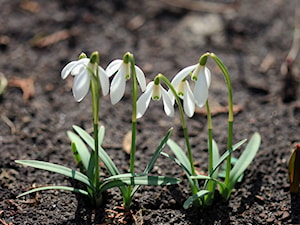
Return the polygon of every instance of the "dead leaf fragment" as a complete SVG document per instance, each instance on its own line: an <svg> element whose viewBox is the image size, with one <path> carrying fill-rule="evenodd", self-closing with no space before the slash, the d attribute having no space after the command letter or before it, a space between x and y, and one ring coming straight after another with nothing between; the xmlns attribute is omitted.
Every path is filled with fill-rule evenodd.
<svg viewBox="0 0 300 225"><path fill-rule="evenodd" d="M65 30L58 31L47 36L43 37L37 37L33 38L33 45L34 47L43 48L47 47L56 43L60 41L65 40L71 37L75 32L71 30L69 30L63 29Z"/></svg>
<svg viewBox="0 0 300 225"><path fill-rule="evenodd" d="M214 103L214 104L210 106L211 115L214 116L219 114L228 113L228 106L222 106L218 103ZM239 105L233 105L233 113L236 114L242 111L243 110L243 106ZM197 108L196 107L195 112L200 114L203 115L207 115L207 112L205 107L201 108Z"/></svg>
<svg viewBox="0 0 300 225"><path fill-rule="evenodd" d="M23 2L22 0L20 7L23 9L32 13L37 13L39 11L40 7L40 6L37 2L30 0L24 0Z"/></svg>
<svg viewBox="0 0 300 225"><path fill-rule="evenodd" d="M131 138L132 133L130 130L129 133L128 131L124 137L122 144L122 149L128 154L132 153L131 152L131 146L132 136Z"/></svg>
<svg viewBox="0 0 300 225"><path fill-rule="evenodd" d="M8 86L11 87L16 87L21 89L23 93L23 97L24 101L28 101L30 98L34 96L35 91L34 87L34 83L35 79L32 77L28 77L30 78L12 78L12 79L8 81Z"/></svg>

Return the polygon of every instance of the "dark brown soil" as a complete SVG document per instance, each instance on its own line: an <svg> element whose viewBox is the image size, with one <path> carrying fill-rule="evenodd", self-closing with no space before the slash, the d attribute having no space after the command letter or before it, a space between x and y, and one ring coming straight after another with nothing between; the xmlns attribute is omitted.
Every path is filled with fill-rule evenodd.
<svg viewBox="0 0 300 225"><path fill-rule="evenodd" d="M299 77L296 65L287 80L281 68L292 44L294 27L294 18L297 0L249 1L245 0L237 1L235 7L231 6L234 1L215 1L219 6L225 4L227 9L220 12L214 7L190 9L190 1L179 7L157 0L100 1L58 0L51 1L29 0L0 0L0 70L10 82L0 101L0 224L119 224L122 218L108 219L122 202L119 191L114 189L107 192L105 206L95 210L86 203L86 199L72 193L57 191L43 192L16 200L17 195L32 187L46 184L67 185L79 185L71 180L57 174L18 165L13 160L18 159L34 159L52 162L76 168L66 133L75 124L91 130L91 113L89 96L79 104L74 101L71 92L72 79L63 82L60 77L60 71L66 63L77 58L82 51L88 54L96 50L100 51L102 67L106 67L111 60L122 57L127 50L134 54L138 65L143 68L149 81L160 71L171 79L181 68L196 63L200 56L207 51L215 52L224 62L231 72L235 105L244 108L235 116L234 133L234 142L250 137L256 130L262 135L262 144L257 156L246 172L242 182L237 185L228 202L223 202L218 196L211 207L203 209L191 208L185 211L181 205L189 195L190 189L181 170L168 159L160 157L154 169L153 174L174 176L184 179L179 186L141 188L135 197L132 208L138 224L300 224L300 195L289 193L287 162L293 145L299 141L300 107L297 81ZM129 157L122 149L123 136L130 130L130 90L128 89L122 101L113 107L108 96L102 100L100 121L106 128L104 146L120 170L128 171ZM139 120L136 170L142 172L161 138L171 126L175 128L172 138L179 144L184 144L178 117L168 118L164 115L161 102L153 103L143 118ZM207 171L207 146L206 119L203 114L198 113L188 121L195 160L200 170ZM218 68L210 61L209 66L214 75L210 95L211 101L226 106L226 87ZM226 146L226 114L219 113L213 117L214 137L223 150ZM198 33L190 26L195 18L206 21ZM34 93L30 92L30 82L34 83ZM27 84L20 90L20 81ZM49 39L53 33L56 39Z"/></svg>

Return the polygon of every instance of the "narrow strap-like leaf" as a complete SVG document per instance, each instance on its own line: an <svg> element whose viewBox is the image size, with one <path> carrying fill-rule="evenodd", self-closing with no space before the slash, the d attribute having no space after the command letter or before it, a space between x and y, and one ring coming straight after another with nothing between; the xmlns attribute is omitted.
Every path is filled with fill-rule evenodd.
<svg viewBox="0 0 300 225"><path fill-rule="evenodd" d="M109 156L102 147L101 144L101 143L103 139L104 131L104 126L103 128L101 127L99 131L100 140L101 142L99 142L99 156L102 161L110 173L112 175L116 175L120 174L116 166L113 162ZM94 139L84 130L78 126L75 126L74 124L73 128L88 145L94 150Z"/></svg>
<svg viewBox="0 0 300 225"><path fill-rule="evenodd" d="M74 125L73 124L73 128L86 143L87 144L93 149L94 149L94 141L93 137L90 136L85 130L78 126Z"/></svg>
<svg viewBox="0 0 300 225"><path fill-rule="evenodd" d="M163 138L156 150L151 159L149 163L144 171L144 173L148 173L152 170L154 165L160 154L164 148L172 133L173 129L174 128L170 128L167 133Z"/></svg>
<svg viewBox="0 0 300 225"><path fill-rule="evenodd" d="M73 144L74 142L77 151L82 161L82 164L87 171L89 162L90 157L90 153L88 149L80 137L74 133L70 131L67 132L69 139L70 139Z"/></svg>
<svg viewBox="0 0 300 225"><path fill-rule="evenodd" d="M261 142L261 138L259 134L258 132L254 133L246 147L244 151L239 158L231 171L230 176L230 187L227 188L230 190L231 190L239 178L247 168L250 164L254 158L259 148Z"/></svg>
<svg viewBox="0 0 300 225"><path fill-rule="evenodd" d="M126 177L119 179L121 181L127 184L128 185L167 185L177 184L181 182L181 180L177 178L161 176L137 176L139 177L135 177L129 178L131 177Z"/></svg>
<svg viewBox="0 0 300 225"><path fill-rule="evenodd" d="M233 146L231 151L229 150L228 150L221 156L216 164L214 163L215 165L213 170L210 175L210 176L214 176L213 175L219 167L225 160L229 155L237 149L248 140L246 139L243 140L239 142L234 145Z"/></svg>
<svg viewBox="0 0 300 225"><path fill-rule="evenodd" d="M214 178L204 175L195 175L197 176L192 176L189 178L194 179L201 179L214 181L216 183L220 186L221 190L224 190L226 187L224 183Z"/></svg>
<svg viewBox="0 0 300 225"><path fill-rule="evenodd" d="M146 174L150 173L153 168L153 167L161 153L165 146L167 142L173 131L173 128L170 128L167 133L163 138L156 150L147 166L144 171L145 175ZM135 185L131 193L131 196L133 196L136 191L137 191L140 186L139 185Z"/></svg>
<svg viewBox="0 0 300 225"><path fill-rule="evenodd" d="M35 188L33 189L28 191L21 194L16 197L18 198L24 196L28 194L40 191L49 190L62 190L69 191L82 194L85 195L89 195L87 194L89 193L84 190L72 187L64 186L44 186L42 187Z"/></svg>
<svg viewBox="0 0 300 225"><path fill-rule="evenodd" d="M98 142L101 147L102 144L104 139L105 133L105 127L104 126L100 126L99 130L98 131Z"/></svg>
<svg viewBox="0 0 300 225"><path fill-rule="evenodd" d="M189 160L186 155L184 151L182 150L180 146L176 144L173 140L169 139L167 142L168 145L172 151L175 155L176 157L185 168L188 169L189 173L192 174L192 171Z"/></svg>
<svg viewBox="0 0 300 225"><path fill-rule="evenodd" d="M184 209L187 209L193 202L194 201L199 198L209 193L209 191L205 190L201 190L194 195L190 197L185 201L183 205Z"/></svg>
<svg viewBox="0 0 300 225"><path fill-rule="evenodd" d="M30 166L36 168L45 170L58 173L74 179L79 181L83 183L92 188L93 188L93 186L90 182L87 176L82 173L66 167L52 163L42 161L34 160L16 160L15 162L20 164Z"/></svg>

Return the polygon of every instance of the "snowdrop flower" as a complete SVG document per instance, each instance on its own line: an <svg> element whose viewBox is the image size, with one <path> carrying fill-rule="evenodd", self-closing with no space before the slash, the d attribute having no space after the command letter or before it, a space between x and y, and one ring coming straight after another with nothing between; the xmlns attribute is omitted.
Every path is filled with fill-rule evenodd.
<svg viewBox="0 0 300 225"><path fill-rule="evenodd" d="M203 107L206 103L206 101L208 97L208 89L210 85L211 81L211 73L209 69L205 66L198 64L198 65L194 71L193 71L191 79L195 81L194 94L195 102L198 107Z"/></svg>
<svg viewBox="0 0 300 225"><path fill-rule="evenodd" d="M145 91L140 97L137 102L137 118L141 118L144 114L149 105L151 98L157 101L161 99L162 96L164 106L164 110L167 116L174 116L174 109L171 98L170 97L167 91L163 88L159 82L157 84L155 81L151 81L147 86Z"/></svg>
<svg viewBox="0 0 300 225"><path fill-rule="evenodd" d="M180 72L176 74L171 83L176 91L179 97L183 99L184 109L185 113L188 117L192 117L194 113L195 109L195 99L189 84L187 80L187 76L191 73L192 70L196 68L197 65L193 65L185 68L180 71ZM169 94L171 97L173 105L175 101L175 98L170 90L169 89Z"/></svg>
<svg viewBox="0 0 300 225"><path fill-rule="evenodd" d="M123 58L123 60L119 59L117 59L113 61L107 66L106 71L109 77L115 74L114 78L113 78L110 89L111 102L113 105L119 102L123 96L125 91L126 81L130 79L132 71L131 70L131 65L129 59L128 61L128 57L130 57L130 53L126 53ZM135 68L137 80L140 86L142 91L145 91L146 87L146 81L145 76L143 72L139 67L135 65Z"/></svg>
<svg viewBox="0 0 300 225"><path fill-rule="evenodd" d="M70 62L65 66L61 72L62 79L66 79L70 74L74 76L74 80L72 89L73 95L76 101L79 102L86 96L89 90L90 86L91 76L98 77L101 87L103 95L107 95L109 91L109 80L107 75L103 68L102 68L96 63L94 59L96 54L98 58L98 53L93 53L91 56L91 59L87 58L85 54L81 54L80 59L75 61Z"/></svg>
<svg viewBox="0 0 300 225"><path fill-rule="evenodd" d="M209 69L205 66L203 66L198 63L194 65L186 67L176 74L171 83L174 87L179 97L183 98L184 104L184 108L185 112L189 117L193 116L195 109L195 102L198 107L203 107L205 104L208 97L208 89L210 85L211 81L211 74ZM195 83L194 91L192 91L187 80L187 76L191 74L191 78ZM172 97L172 102L174 105L174 97Z"/></svg>

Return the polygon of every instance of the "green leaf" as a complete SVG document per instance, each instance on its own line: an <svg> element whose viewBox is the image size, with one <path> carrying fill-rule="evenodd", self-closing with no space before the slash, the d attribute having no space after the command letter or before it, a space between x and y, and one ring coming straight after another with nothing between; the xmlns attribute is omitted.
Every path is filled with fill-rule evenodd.
<svg viewBox="0 0 300 225"><path fill-rule="evenodd" d="M218 170L219 166L218 168L219 156L220 158L219 153L219 151L217 143L216 144L215 140L213 140L212 150L213 154L212 152L213 156L212 155L213 159L213 168L217 168L216 171L217 172L213 174L212 177L213 178L217 178L218 176Z"/></svg>
<svg viewBox="0 0 300 225"><path fill-rule="evenodd" d="M148 173L152 170L154 165L160 154L164 148L171 135L173 131L173 128L170 128L167 133L163 138L156 150L149 163L144 171L144 173Z"/></svg>
<svg viewBox="0 0 300 225"><path fill-rule="evenodd" d="M186 169L187 169L189 174L192 174L192 171L191 166L189 160L186 155L184 151L182 150L180 146L176 144L173 140L169 139L167 142L168 145L175 155L176 157L184 167Z"/></svg>
<svg viewBox="0 0 300 225"><path fill-rule="evenodd" d="M241 155L237 161L235 165L232 169L230 174L229 183L230 186L226 188L228 188L229 192L231 192L231 190L239 178L244 172L250 164L254 158L259 148L261 141L261 136L256 132L251 138L244 151Z"/></svg>
<svg viewBox="0 0 300 225"><path fill-rule="evenodd" d="M197 176L192 176L189 178L193 179L197 179L210 180L218 184L223 191L226 187L224 183L214 178L204 175L195 175Z"/></svg>
<svg viewBox="0 0 300 225"><path fill-rule="evenodd" d="M160 155L166 144L173 131L173 128L170 128L167 133L163 138L156 150L147 166L144 171L145 175L146 174L150 173L153 168L154 165ZM137 191L140 186L138 185L136 185L133 189L131 193L131 196L133 196L136 191Z"/></svg>
<svg viewBox="0 0 300 225"><path fill-rule="evenodd" d="M36 168L45 170L58 173L74 179L79 181L83 183L92 188L94 188L92 184L90 182L87 176L82 173L66 167L52 163L35 160L15 160L15 162L20 164L30 166Z"/></svg>
<svg viewBox="0 0 300 225"><path fill-rule="evenodd" d="M99 156L102 161L110 173L111 175L115 175L120 174L116 166L113 162L109 156L102 147L101 145L100 145L102 141L99 141L99 146L98 152L99 150ZM74 125L73 128L88 145L94 150L94 139L84 130L78 126ZM104 127L101 127L98 134L100 138L100 140L103 140L104 132Z"/></svg>
<svg viewBox="0 0 300 225"><path fill-rule="evenodd" d="M214 176L213 175L224 161L226 160L229 155L237 149L248 140L246 139L243 140L239 142L234 145L233 146L231 151L229 150L226 151L219 159L216 164L214 162L215 166L213 170L210 175L210 176Z"/></svg>
<svg viewBox="0 0 300 225"><path fill-rule="evenodd" d="M104 126L100 126L99 130L98 131L98 142L101 147L102 144L104 139L105 133L105 127Z"/></svg>
<svg viewBox="0 0 300 225"><path fill-rule="evenodd" d="M84 190L72 187L64 186L43 186L45 187L41 187L35 188L29 191L23 193L17 196L17 198L24 196L28 194L40 191L49 190L62 190L69 191L82 194L85 195L89 195L87 194L89 193Z"/></svg>
<svg viewBox="0 0 300 225"><path fill-rule="evenodd" d="M125 183L120 180L112 180L108 182L105 182L105 183L101 185L100 189L100 193L101 193L107 190L112 188L117 187L124 191L124 193L122 191L122 194L123 198L125 193L127 193L127 189L125 187L126 183ZM121 189L122 186L125 189Z"/></svg>
<svg viewBox="0 0 300 225"><path fill-rule="evenodd" d="M114 180L119 180L128 185L164 185L177 184L182 181L181 180L177 178L174 178L162 176L150 176L146 174L142 173L138 174L124 173L126 174L121 174L114 176L113 176L106 178L103 180L104 182Z"/></svg>
<svg viewBox="0 0 300 225"><path fill-rule="evenodd" d="M161 152L161 154L175 162L177 164L184 170L188 177L191 176L192 176L192 174L189 168L188 168L178 159L172 156L171 156L168 154L164 152Z"/></svg>
<svg viewBox="0 0 300 225"><path fill-rule="evenodd" d="M78 126L74 125L73 124L73 128L85 142L87 144L93 149L94 149L94 141L93 137L88 134L85 130Z"/></svg>
<svg viewBox="0 0 300 225"><path fill-rule="evenodd" d="M194 195L190 197L185 201L183 206L185 210L186 209L194 202L192 201L194 201L199 198L200 198L209 193L209 191L205 190L201 190Z"/></svg>
<svg viewBox="0 0 300 225"><path fill-rule="evenodd" d="M193 189L199 189L198 185L197 184L199 183L194 183L194 182L191 178L192 174L190 170L187 168L177 159L164 152L161 153L161 154L167 157L172 160L177 164L185 171L186 175L187 178L190 184Z"/></svg>
<svg viewBox="0 0 300 225"><path fill-rule="evenodd" d="M292 153L289 160L288 165L289 178L290 186L290 191L291 193L295 193L299 192L300 176L300 148L299 144L296 144L295 148Z"/></svg>
<svg viewBox="0 0 300 225"><path fill-rule="evenodd" d="M80 161L79 161L81 158L81 161L85 169L87 170L88 168L90 156L90 151L89 153L88 149L85 144L81 139L79 136L74 133L70 131L67 132L67 133L70 140L71 140L72 144L74 143L77 151L80 157L76 156L76 151L75 153L73 149L73 152L78 163L80 163Z"/></svg>
<svg viewBox="0 0 300 225"><path fill-rule="evenodd" d="M119 180L129 185L160 185L166 185L177 184L181 182L181 180L177 178L168 177L162 176L139 176L135 177L125 177Z"/></svg>

